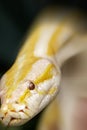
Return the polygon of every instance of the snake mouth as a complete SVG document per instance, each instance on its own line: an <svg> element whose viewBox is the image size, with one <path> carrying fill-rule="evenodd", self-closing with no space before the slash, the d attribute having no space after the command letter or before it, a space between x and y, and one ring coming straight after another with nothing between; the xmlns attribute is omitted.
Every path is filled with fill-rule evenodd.
<svg viewBox="0 0 87 130"><path fill-rule="evenodd" d="M5 125L5 126L15 126L15 125L18 126L19 124L23 124L24 123L24 120L23 121L21 119L17 119L17 118L11 117L12 118L8 117L8 120L6 120L6 118L4 117L2 118L1 122L3 125ZM9 118L10 118L10 119ZM23 122L23 123L22 122Z"/></svg>
<svg viewBox="0 0 87 130"><path fill-rule="evenodd" d="M0 117L0 120L2 124L6 126L18 126L23 124L29 120L29 117L26 115L26 117L22 116L26 114L24 112L18 112L18 113L17 112L10 112L10 113L6 113L2 117ZM17 117L18 114L18 117ZM19 114L19 113L21 113ZM20 116L19 115L20 115Z"/></svg>
<svg viewBox="0 0 87 130"><path fill-rule="evenodd" d="M8 126L17 126L22 125L28 121L29 120L25 119L17 118L19 119L11 117L10 122L9 121Z"/></svg>
<svg viewBox="0 0 87 130"><path fill-rule="evenodd" d="M1 110L0 111L0 121L3 125L8 126L17 126L22 125L28 121L31 117L29 115L29 111L27 107L24 108L26 109L22 109L18 111L14 110L10 110L6 112L5 112Z"/></svg>

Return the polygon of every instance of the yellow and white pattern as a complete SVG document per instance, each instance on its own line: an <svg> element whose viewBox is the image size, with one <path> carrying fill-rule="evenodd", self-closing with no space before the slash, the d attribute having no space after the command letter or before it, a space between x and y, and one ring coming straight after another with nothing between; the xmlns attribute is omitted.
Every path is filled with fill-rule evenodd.
<svg viewBox="0 0 87 130"><path fill-rule="evenodd" d="M57 11L58 10L53 10L53 12L52 9L46 11L40 15L40 16L36 21L36 22L29 33L28 34L23 46L20 51L15 62L11 68L7 71L1 79L0 86L0 96L1 100L0 117L1 122L5 125L12 125L14 126L23 124L28 121L41 111L57 94L59 90L60 85L61 73L61 67L64 62L71 57L81 52L86 49L87 45L87 34L85 30L84 32L85 24L85 20L81 18L80 14L71 10L67 10L61 9Z"/></svg>

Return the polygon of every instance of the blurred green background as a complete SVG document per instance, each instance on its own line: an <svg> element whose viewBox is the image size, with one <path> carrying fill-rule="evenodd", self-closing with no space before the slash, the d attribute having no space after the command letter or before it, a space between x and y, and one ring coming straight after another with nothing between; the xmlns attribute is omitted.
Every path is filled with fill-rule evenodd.
<svg viewBox="0 0 87 130"><path fill-rule="evenodd" d="M85 0L79 1L81 0L72 0L74 1L68 0L6 0L0 0L0 76L11 66L14 61L15 58L21 45L21 42L28 28L30 28L30 27L32 23L36 17L41 11L41 10L47 6L52 5L58 5L58 6L62 5L71 7L75 7L79 8L85 12L86 12L87 6L87 4ZM29 130L35 130L36 127L40 119L40 114L39 114L29 122L22 126L18 127L7 128L0 125L0 130Z"/></svg>

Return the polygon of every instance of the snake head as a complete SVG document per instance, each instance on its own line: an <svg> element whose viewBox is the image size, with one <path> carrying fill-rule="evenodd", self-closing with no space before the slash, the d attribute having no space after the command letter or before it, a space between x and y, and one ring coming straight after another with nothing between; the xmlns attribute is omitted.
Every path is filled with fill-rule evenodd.
<svg viewBox="0 0 87 130"><path fill-rule="evenodd" d="M50 60L44 59L37 59L32 65L31 69L29 69L24 75L24 69L23 71L24 67L26 71L27 67L26 65L25 65L18 67L17 64L12 66L10 70L1 78L0 87L0 96L1 100L0 115L0 119L3 124L7 126L16 126L21 125L28 121L41 111L53 98L57 93L60 79L60 71L57 69L56 68Z"/></svg>

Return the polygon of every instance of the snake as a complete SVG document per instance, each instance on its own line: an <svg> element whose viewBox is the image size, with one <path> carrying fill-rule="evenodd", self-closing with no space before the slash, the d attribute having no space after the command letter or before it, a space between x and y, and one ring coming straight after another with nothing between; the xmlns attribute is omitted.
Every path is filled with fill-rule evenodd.
<svg viewBox="0 0 87 130"><path fill-rule="evenodd" d="M46 107L54 98L59 92L60 88L61 74L61 67L64 62L68 59L79 53L80 53L86 48L87 42L87 33L83 30L85 30L85 21L82 17L80 12L79 14L78 11L67 9L57 9L50 8L52 9L47 9L40 14L32 26L29 30L24 41L23 45L20 50L14 63L8 71L1 77L0 84L0 102L1 100L0 109L0 122L6 126L19 126L24 124L34 117L36 115Z"/></svg>

